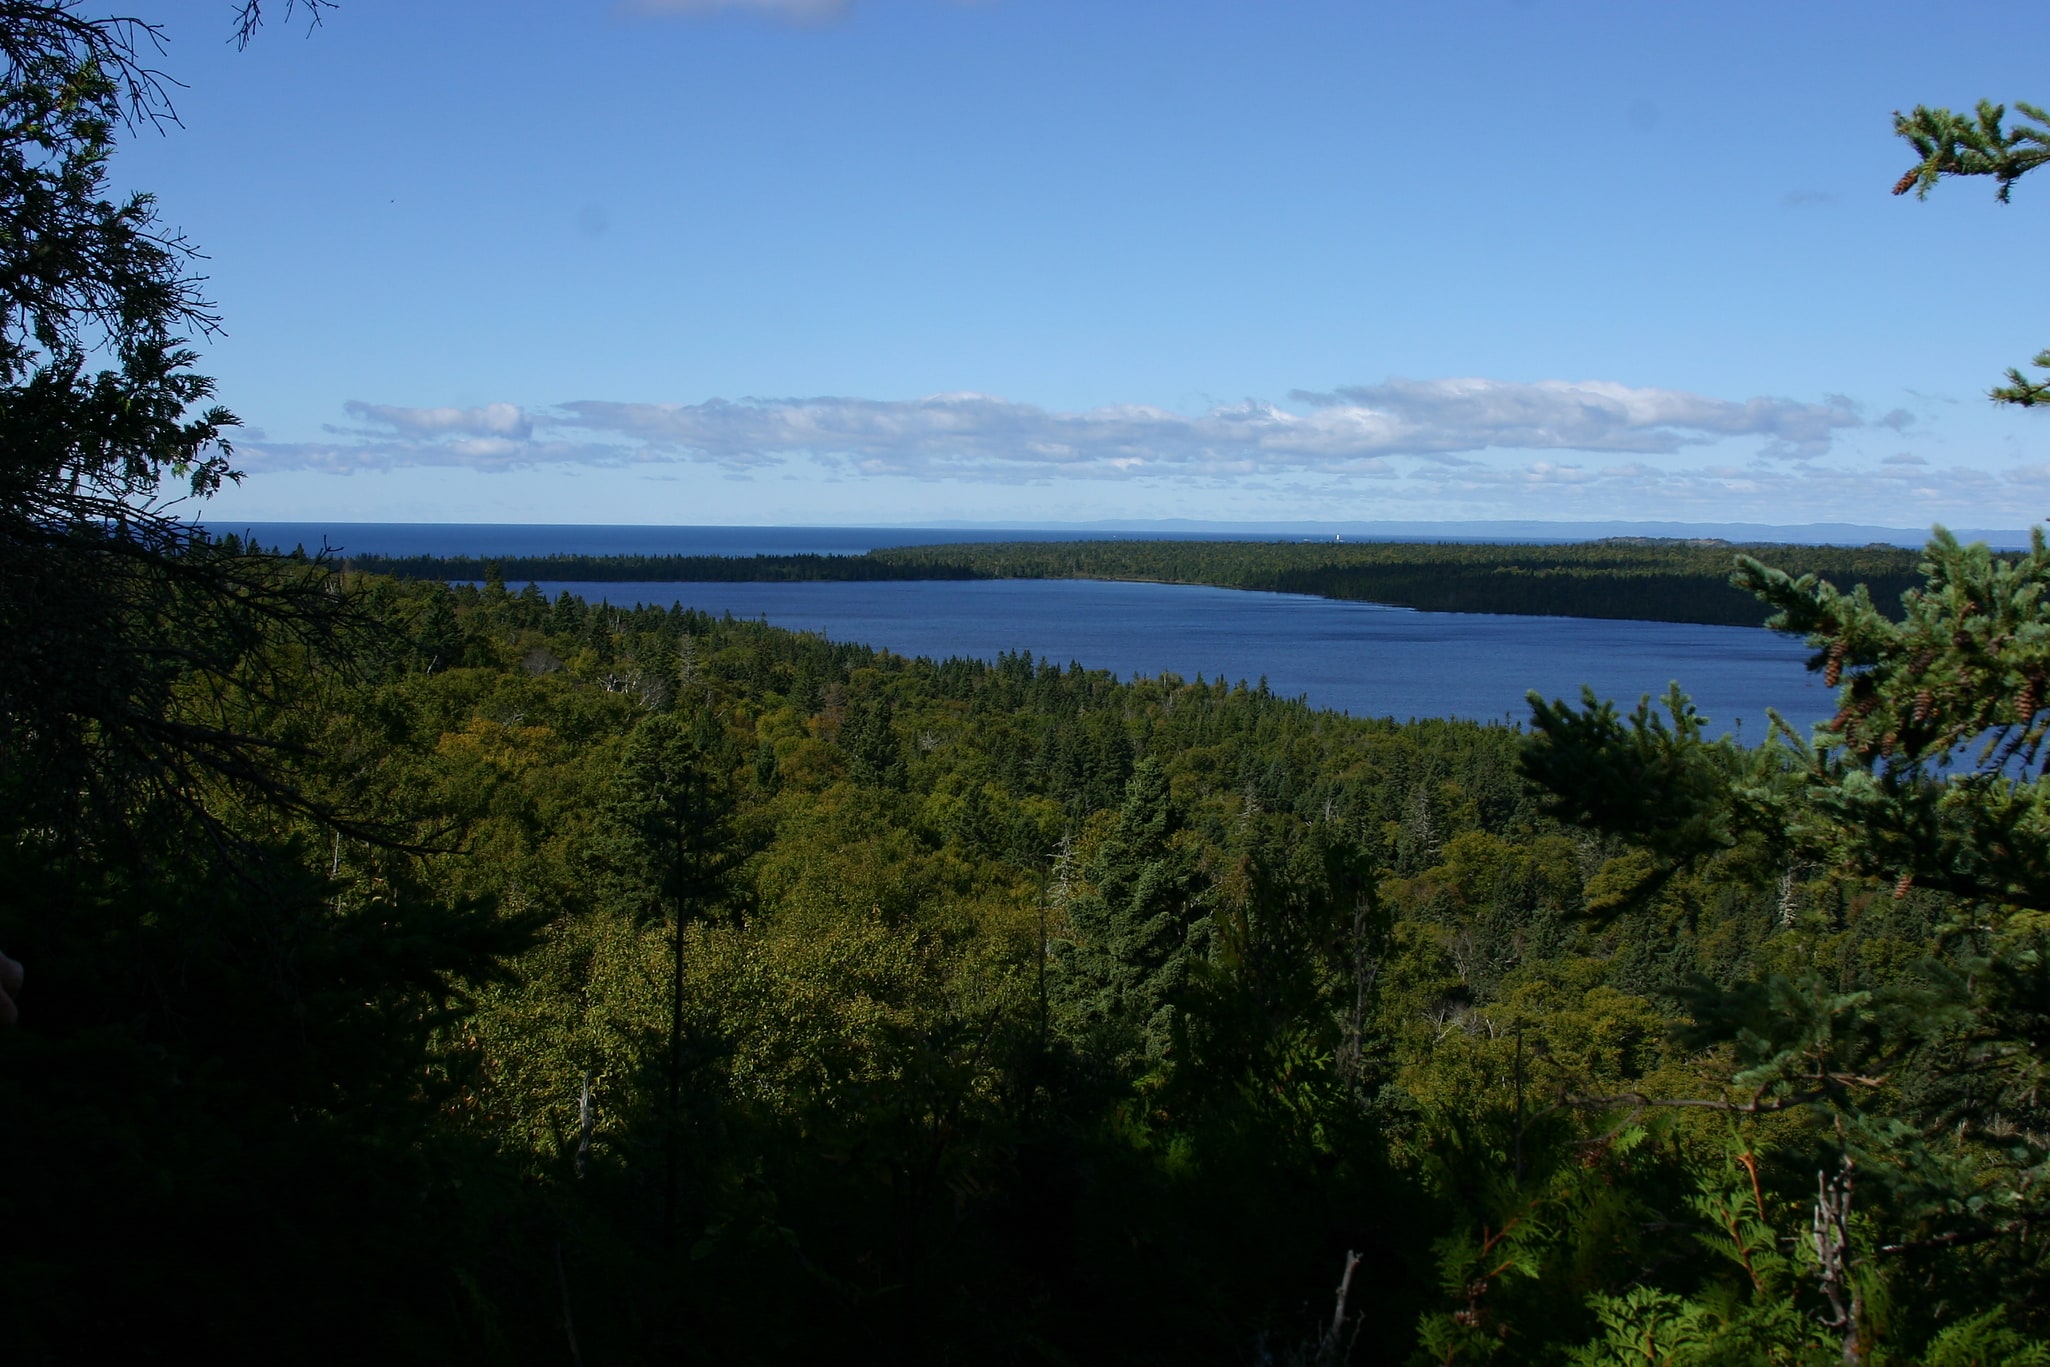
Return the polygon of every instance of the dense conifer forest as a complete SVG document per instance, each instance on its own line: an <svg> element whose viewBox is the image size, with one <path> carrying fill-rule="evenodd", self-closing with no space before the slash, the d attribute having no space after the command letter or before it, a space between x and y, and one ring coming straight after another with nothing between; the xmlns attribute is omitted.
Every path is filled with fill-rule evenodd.
<svg viewBox="0 0 2050 1367"><path fill-rule="evenodd" d="M916 660L734 619L382 574L212 537L177 514L236 476L224 439L235 426L186 342L216 328L182 239L105 185L116 130L168 116L147 26L27 0L0 8L0 840L0 1326L7 1361L1085 1364L2041 1364L2050 1360L2050 1091L2049 545L2004 558L1937 533L1898 596L1884 556L1713 565L1813 650L1839 708L1814 735L1713 742L1679 690L1661 702L1533 699L1529 727L1354 719L1222 682L1117 678L1028 658ZM1416 571L1405 551L1122 545L897 553L972 572L1137 573L1333 592ZM1900 189L1955 173L2018 177L2050 139L1986 106L1975 120L1920 108L1899 123L1925 160ZM1502 552L1435 551L1437 570L1652 578L1626 548ZM2016 373L2000 398L2039 403L2043 389Z"/></svg>
<svg viewBox="0 0 2050 1367"><path fill-rule="evenodd" d="M321 656L284 637L247 643L271 690L238 675L213 705L276 758L279 802L206 777L60 824L11 798L0 943L34 968L24 1024L0 1037L0 1148L13 1175L4 1278L18 1357L62 1363L171 1340L356 1360L1138 1362L1628 1361L1641 1334L1712 1346L1714 1361L1840 1359L1830 1296L1860 1295L1853 1332L1872 1361L2035 1362L2041 1300L2038 917L1838 862L1741 808L1802 779L1797 765L1692 736L1687 721L1559 707L1542 728L1361 721L1223 683L1116 679L1030 659L917 661L738 620L351 575L287 558L272 572L326 583L351 613L352 651ZM1602 763L1650 764L1664 779L1635 815L1572 805ZM1842 1248L1816 1241L1817 1212L1842 1210Z"/></svg>
<svg viewBox="0 0 2050 1367"><path fill-rule="evenodd" d="M1128 540L950 544L884 549L861 555L666 556L662 555L465 557L359 555L348 559L358 569L407 577L461 580L626 582L839 581L1077 578L1138 580L1305 594L1439 611L1616 618L1746 626L1763 626L1770 610L1729 582L1733 547L1715 541L1616 540L1561 546ZM1917 581L1917 553L1893 547L1742 547L1795 575L1812 574L1842 586L1867 585L1875 601L1889 605Z"/></svg>

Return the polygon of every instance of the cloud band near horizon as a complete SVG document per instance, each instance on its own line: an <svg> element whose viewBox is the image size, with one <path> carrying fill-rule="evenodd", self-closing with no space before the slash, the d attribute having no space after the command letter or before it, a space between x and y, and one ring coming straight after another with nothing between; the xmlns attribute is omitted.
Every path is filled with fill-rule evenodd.
<svg viewBox="0 0 2050 1367"><path fill-rule="evenodd" d="M1817 404L1776 397L1726 401L1680 391L1598 382L1443 379L1291 392L1288 407L1254 399L1191 416L1140 403L1066 413L983 394L953 393L901 401L837 397L724 400L687 404L578 400L540 409L500 402L475 408L398 406L352 401L345 408L355 424L330 428L327 441L243 444L252 468L354 472L429 465L507 471L558 465L612 466L699 461L741 472L797 459L849 472L928 479L1005 482L1050 478L1243 477L1299 472L1378 474L1397 456L1458 468L1486 451L1569 452L1653 457L1736 439L1756 439L1763 458L1803 461L1827 454L1837 431L1866 425L1851 400L1832 396Z"/></svg>

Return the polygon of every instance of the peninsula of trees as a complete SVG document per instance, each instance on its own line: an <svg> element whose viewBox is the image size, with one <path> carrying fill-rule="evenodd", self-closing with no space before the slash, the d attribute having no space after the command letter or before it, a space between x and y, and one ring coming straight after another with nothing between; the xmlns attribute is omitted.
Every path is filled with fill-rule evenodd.
<svg viewBox="0 0 2050 1367"><path fill-rule="evenodd" d="M348 1322L347 1360L537 1362L811 1362L850 1355L905 1362L1629 1363L1647 1334L1677 1362L1842 1361L2031 1364L2043 1350L2042 912L2050 900L2028 787L1949 792L1903 771L1884 789L1859 788L1856 754L1928 753L1958 702L1915 702L1931 686L1976 695L2005 611L2050 583L2050 554L2017 568L1941 543L1916 617L1898 626L1754 567L1757 586L1844 640L1840 768L1702 739L1689 711L1541 705L1535 727L1351 719L1241 686L1116 678L1027 658L914 660L738 620L268 562L290 610L190 668L155 716L240 737L257 770L172 757L171 782L120 734L54 735L16 750L45 781L0 787L0 933L31 971L22 1024L0 1035L0 1166L13 1175L0 1283L16 1357L35 1364L137 1355L161 1336L313 1361ZM180 556L193 575L255 569L203 542Z"/></svg>
<svg viewBox="0 0 2050 1367"><path fill-rule="evenodd" d="M1632 619L1761 627L1770 611L1730 582L1733 547L1719 542L1621 539L1572 545L1518 546L1427 543L1341 543L1121 540L946 544L885 549L858 555L663 556L657 555L459 557L354 555L347 564L367 572L449 581L631 582L842 581L1090 578L1176 583L1313 595L1434 611ZM1896 604L1902 592L1920 582L1920 553L1893 547L1770 546L1741 548L1796 576L1812 575L1846 589L1862 582L1877 603Z"/></svg>
<svg viewBox="0 0 2050 1367"><path fill-rule="evenodd" d="M105 182L115 130L164 112L146 24L83 16L74 0L3 0L0 19L0 945L28 969L0 1040L0 1327L9 1364L125 1362L1139 1364L2042 1367L2050 1341L2050 543L2005 558L1937 533L1896 597L1885 553L1614 547L1536 549L1098 545L922 548L862 558L900 572L1098 574L1372 596L1471 582L1737 581L1838 692L1827 724L1750 748L1710 738L1678 688L1661 704L1533 698L1529 727L1354 719L1242 687L1110 675L1026 658L920 660L701 613L507 591L540 567L393 577L215 539L174 513L235 476L222 436L235 426L184 340L214 327L182 241ZM2050 126L1919 109L1899 122L1924 159L1902 190L1954 173L2013 180L2045 159ZM2031 405L2050 396L2018 373L2000 397Z"/></svg>

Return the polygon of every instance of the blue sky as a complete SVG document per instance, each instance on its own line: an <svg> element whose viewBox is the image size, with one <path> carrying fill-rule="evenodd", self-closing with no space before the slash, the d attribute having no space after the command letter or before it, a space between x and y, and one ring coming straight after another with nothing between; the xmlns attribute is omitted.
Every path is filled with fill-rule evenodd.
<svg viewBox="0 0 2050 1367"><path fill-rule="evenodd" d="M1924 204L1887 193L1910 159L1888 116L1914 104L2050 98L2031 43L1953 40L1921 5L1484 2L1423 6L1346 0L345 0L315 33L279 16L246 52L228 44L229 5L155 0L137 11L162 21L183 127L131 139L114 169L198 245L228 332L203 348L224 400L249 424L237 444L246 483L218 497L210 518L776 524L1173 517L1318 520L1540 518L2021 526L2050 513L2050 417L1990 405L1984 389L2050 341L2041 276L2029 269L2050 207L2050 182L2022 181L2005 207L1982 184L1948 183Z"/></svg>

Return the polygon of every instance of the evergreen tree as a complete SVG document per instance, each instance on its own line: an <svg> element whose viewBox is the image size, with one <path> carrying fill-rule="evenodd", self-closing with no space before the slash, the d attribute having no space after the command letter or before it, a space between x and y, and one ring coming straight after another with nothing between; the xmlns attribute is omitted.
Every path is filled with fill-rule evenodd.
<svg viewBox="0 0 2050 1367"><path fill-rule="evenodd" d="M731 824L733 806L727 772L731 767L717 718L707 707L688 715L655 713L641 719L627 736L606 813L607 836L600 852L606 869L608 901L639 924L666 921L670 945L669 1020L659 1066L666 1100L658 1124L664 1155L663 1226L674 1232L678 1211L685 1077L689 1067L684 997L688 924L719 905L726 878L741 854Z"/></svg>
<svg viewBox="0 0 2050 1367"><path fill-rule="evenodd" d="M19 824L125 828L136 808L155 798L206 820L218 836L216 786L285 806L306 805L298 787L280 778L277 745L252 736L243 702L278 703L277 649L325 648L345 657L361 621L335 593L321 560L293 562L236 544L216 544L172 512L182 497L206 497L235 476L225 435L237 419L217 404L188 341L218 328L190 265L194 249L159 224L151 196L108 197L108 168L119 127L157 123L170 113L162 82L137 53L156 33L138 20L86 18L70 0L0 6L0 640L0 773Z"/></svg>
<svg viewBox="0 0 2050 1367"><path fill-rule="evenodd" d="M1771 606L1773 628L1804 635L1815 651L1809 665L1839 690L1836 714L1805 738L1774 716L1774 744L1750 752L1709 740L1676 685L1659 717L1646 701L1627 720L1591 697L1578 709L1532 696L1534 728L1525 771L1552 794L1553 814L1631 842L1636 860L1612 860L1614 892L1589 904L1600 915L1649 902L1680 873L1745 856L1776 866L1818 868L1898 902L1925 888L1943 894L1948 915L1934 955L1917 970L1874 984L1844 981L1817 952L1825 930L1783 912L1813 964L1690 991L1685 1044L1725 1051L1724 1091L1687 1100L1746 1116L1790 1114L1817 1120L1790 1158L1813 1174L1805 1211L1773 1211L1755 1157L1746 1152L1751 1189L1723 1202L1704 1186L1702 1212L1747 1205L1761 1240L1787 1215L1803 1258L1764 1277L1747 1257L1750 1288L1695 1301L1646 1287L1592 1300L1605 1332L1577 1361L1723 1361L1733 1354L1830 1355L1851 1363L1881 1360L1915 1315L1908 1305L1889 1306L1889 1280L1973 1278L2036 1319L2045 1296L2039 1230L2050 1218L2039 1180L2050 1163L2050 1030L2050 706L2050 550L2038 529L2026 554L2005 558L1936 530L1898 613L1884 612L1862 585L1850 592L1739 556L1733 581ZM1992 176L2004 203L2015 180L2050 159L2050 130L2042 109L2020 106L2029 125L2004 128L2002 107L1981 103L1975 118L1921 106L1895 123L1921 159L1893 188L1926 192L1945 176ZM1951 1325L1927 1344L1926 1360L2040 1361L2047 1350L1997 1323L1997 1317ZM2012 372L1994 400L2031 406L2050 398L2045 384Z"/></svg>
<svg viewBox="0 0 2050 1367"><path fill-rule="evenodd" d="M2019 102L2016 107L2024 122L2006 124L2006 107L1983 99L1971 115L1917 105L1910 114L1894 114L1895 132L1912 146L1920 159L1893 186L1895 196L1912 190L1922 199L1945 177L1992 177L1996 183L1996 199L2006 205L2015 181L2050 160L2050 114L2037 105ZM2050 402L2050 382L2028 378L2016 367L2007 372L2008 383L1989 392L1994 401L2027 406ZM2033 366L2050 369L2050 349L2033 358Z"/></svg>
<svg viewBox="0 0 2050 1367"><path fill-rule="evenodd" d="M1070 935L1056 946L1055 988L1068 1031L1092 1053L1125 1072L1157 1065L1168 1057L1193 966L1204 954L1207 922L1196 902L1197 882L1194 861L1176 839L1181 822L1170 796L1166 770L1151 756L1135 766L1114 824L1083 869L1084 885L1066 905Z"/></svg>
<svg viewBox="0 0 2050 1367"><path fill-rule="evenodd" d="M869 786L896 788L903 787L906 770L901 746L896 733L894 708L886 696L858 696L849 700L839 734L840 743L847 754L850 774L858 782Z"/></svg>

